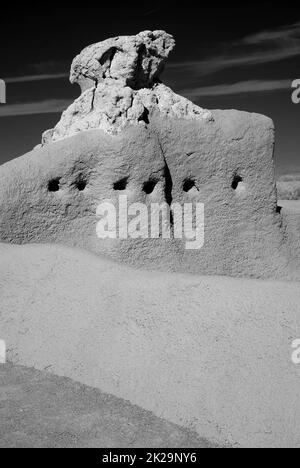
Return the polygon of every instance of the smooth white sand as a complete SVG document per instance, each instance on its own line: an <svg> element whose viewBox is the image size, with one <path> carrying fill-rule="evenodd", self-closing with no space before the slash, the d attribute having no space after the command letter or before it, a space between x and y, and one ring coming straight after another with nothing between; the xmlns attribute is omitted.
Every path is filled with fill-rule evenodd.
<svg viewBox="0 0 300 468"><path fill-rule="evenodd" d="M82 251L53 246L16 246L0 245L0 337L6 340L11 361L71 378L128 400L168 420L196 430L199 435L222 444L227 443L245 447L288 447L300 446L300 368L291 362L292 341L300 337L300 283L248 280L136 271L104 260Z"/></svg>

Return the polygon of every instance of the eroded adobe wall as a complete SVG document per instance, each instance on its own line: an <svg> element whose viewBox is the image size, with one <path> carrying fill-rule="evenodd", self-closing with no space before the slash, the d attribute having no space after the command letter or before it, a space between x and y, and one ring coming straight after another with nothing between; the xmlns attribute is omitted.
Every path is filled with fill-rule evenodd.
<svg viewBox="0 0 300 468"><path fill-rule="evenodd" d="M288 263L289 251L286 242L286 231L281 213L277 206L277 196L274 175L274 126L271 120L261 115L231 110L233 111L213 111L214 123L161 121L159 127L159 133L163 151L173 179L173 201L183 203L200 202L205 204L205 243L200 251L184 251L182 262L191 270L215 274L262 276L279 277L290 274L297 277L298 265L293 272Z"/></svg>
<svg viewBox="0 0 300 468"><path fill-rule="evenodd" d="M138 268L263 278L300 279L299 257L293 258L293 246L295 242L289 234L289 227L278 209L274 173L274 127L271 120L263 116L236 111L207 111L178 95L159 80L167 59L175 44L174 39L163 31L145 31L135 36L121 36L87 47L74 59L69 80L80 85L82 93L64 113L55 127L44 134L41 145L32 152L0 168L0 241L15 243L59 243L80 247ZM179 204L183 208L185 203L204 204L205 234L203 247L187 251L186 239L171 234L171 239L153 238L98 239L96 232L97 220L96 211L100 203L108 201L118 206L119 196L127 197L127 204L143 203L149 214L154 203ZM171 233L175 234L175 226L171 219Z"/></svg>
<svg viewBox="0 0 300 468"><path fill-rule="evenodd" d="M281 216L278 212L273 173L273 151L274 133L271 121L260 116L230 111L215 113L215 122L192 125L183 121L165 120L154 116L150 128L132 127L118 136L110 136L99 130L86 132L36 150L0 168L0 177L2 181L0 223L0 241L22 244L27 243L59 243L80 247L138 268L250 277L295 278L289 258ZM128 203L144 203L150 214L152 203L204 203L205 215L205 243L200 250L186 250L186 239L99 239L96 233L97 219L97 205L107 200L118 206L119 196L126 196ZM148 182L154 182L153 187L147 191Z"/></svg>

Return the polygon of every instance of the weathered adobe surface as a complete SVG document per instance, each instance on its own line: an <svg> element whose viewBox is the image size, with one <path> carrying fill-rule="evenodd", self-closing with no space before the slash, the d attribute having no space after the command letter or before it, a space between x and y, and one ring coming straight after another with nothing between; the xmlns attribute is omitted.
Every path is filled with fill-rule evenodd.
<svg viewBox="0 0 300 468"><path fill-rule="evenodd" d="M60 121L54 128L44 133L42 144L46 144L66 138L79 132L91 129L101 129L110 134L116 134L120 132L128 125L132 124L147 125L149 116L155 109L165 116L192 119L212 119L211 113L193 104L186 99L176 94L169 88L160 82L159 77L163 70L167 59L175 44L173 37L163 31L145 31L135 36L124 36L111 39L87 47L75 58L71 66L70 81L80 85L82 92L81 96L64 112Z"/></svg>
<svg viewBox="0 0 300 468"><path fill-rule="evenodd" d="M132 37L121 37L90 46L75 58L71 70L71 81L80 84L83 93L64 114L54 130L47 133L42 146L30 153L1 167L0 214L0 241L15 243L45 243L50 242L81 247L93 252L142 269L148 269L262 278L300 279L300 251L300 238L283 211L277 208L277 195L274 174L274 125L270 119L261 115L235 111L206 111L179 96L159 82L159 76L174 45L174 39L162 31L142 33ZM205 203L205 243L200 250L186 251L186 239L98 239L96 233L96 207L105 199L117 204L120 195L126 195L129 203L142 202L149 208L154 203ZM144 189L150 181L152 186L151 192Z"/></svg>

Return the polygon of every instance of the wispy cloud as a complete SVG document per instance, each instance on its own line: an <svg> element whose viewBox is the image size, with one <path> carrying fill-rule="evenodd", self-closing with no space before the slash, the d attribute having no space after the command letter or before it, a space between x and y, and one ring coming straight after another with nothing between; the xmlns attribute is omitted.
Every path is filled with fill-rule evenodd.
<svg viewBox="0 0 300 468"><path fill-rule="evenodd" d="M232 52L212 57L213 58L188 62L181 62L170 64L169 67L174 72L185 71L186 75L190 75L191 79L199 78L225 69L238 68L277 62L291 58L300 57L300 23L296 23L285 28L271 31L264 31L260 33L246 37L237 42L236 41L226 45L226 49Z"/></svg>
<svg viewBox="0 0 300 468"><path fill-rule="evenodd" d="M155 13L157 13L163 9L165 7L161 6L159 7L157 7L147 11L143 14L144 17L149 16Z"/></svg>
<svg viewBox="0 0 300 468"><path fill-rule="evenodd" d="M245 81L232 84L224 84L213 86L192 88L190 89L185 89L181 90L181 93L188 97L192 99L203 97L225 96L232 95L236 95L248 93L271 92L281 90L287 90L291 88L291 80L252 80L248 81Z"/></svg>
<svg viewBox="0 0 300 468"><path fill-rule="evenodd" d="M7 117L27 115L56 113L59 113L66 109L70 105L72 101L65 99L52 99L54 100L49 100L34 102L22 103L7 105L0 105L0 117Z"/></svg>
<svg viewBox="0 0 300 468"><path fill-rule="evenodd" d="M69 75L66 73L54 73L50 74L30 75L25 76L4 78L6 79L3 80L8 84L22 83L31 82L41 81L52 80L63 79L68 78Z"/></svg>
<svg viewBox="0 0 300 468"><path fill-rule="evenodd" d="M200 78L226 69L241 68L264 64L273 63L292 58L300 57L300 22L273 30L268 30L247 36L238 41L234 41L228 44L222 44L231 52L213 56L211 58L186 62L168 63L167 70L174 74L179 74L183 73L190 78L187 81L192 82ZM66 71L69 65L67 62L50 62L33 65L39 73L25 76L13 77L9 77L5 79L7 84L63 79L67 79L69 75ZM161 7L153 10L154 11L159 10Z"/></svg>
<svg viewBox="0 0 300 468"><path fill-rule="evenodd" d="M291 58L300 57L300 22L276 30L262 31L226 45L226 50L230 50L230 53L225 53L206 59L188 62L170 63L168 67L171 82L176 77L176 87L183 94L192 99L217 96L236 95L247 93L272 92L291 88L291 80L253 80L243 81L244 77L237 83L224 83L213 86L198 86L200 79L223 70L232 69L241 70L246 67L256 66L269 63L274 63ZM24 103L0 106L0 117L6 116L29 115L33 114L61 112L70 104L70 100L47 100L39 102ZM64 72L67 64L51 63L35 65L39 74L20 77L10 77L5 80L7 84L63 79L68 79L68 73ZM55 73L55 68L60 71Z"/></svg>
<svg viewBox="0 0 300 468"><path fill-rule="evenodd" d="M277 30L267 30L245 37L242 42L246 44L258 44L265 43L271 41L286 41L292 39L298 41L300 40L300 22L297 23L276 29Z"/></svg>

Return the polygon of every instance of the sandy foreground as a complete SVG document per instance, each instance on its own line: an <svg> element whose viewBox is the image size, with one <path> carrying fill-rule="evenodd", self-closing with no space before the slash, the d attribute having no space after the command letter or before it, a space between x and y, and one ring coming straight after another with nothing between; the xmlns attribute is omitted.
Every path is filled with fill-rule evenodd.
<svg viewBox="0 0 300 468"><path fill-rule="evenodd" d="M86 448L128 448L147 447L178 448L182 447L207 448L213 447L208 442L200 438L194 433L159 418L124 400L105 394L98 390L80 384L65 378L61 378L31 369L8 364L0 366L0 448Z"/></svg>
<svg viewBox="0 0 300 468"><path fill-rule="evenodd" d="M299 283L212 277L137 271L76 249L46 245L12 246L0 244L0 332L7 345L7 359L15 364L51 372L116 396L153 413L157 417L194 431L201 437L221 446L256 447L294 447L300 445L298 438L300 427L299 367L292 362L292 342L300 337L300 322L299 315L300 293Z"/></svg>

